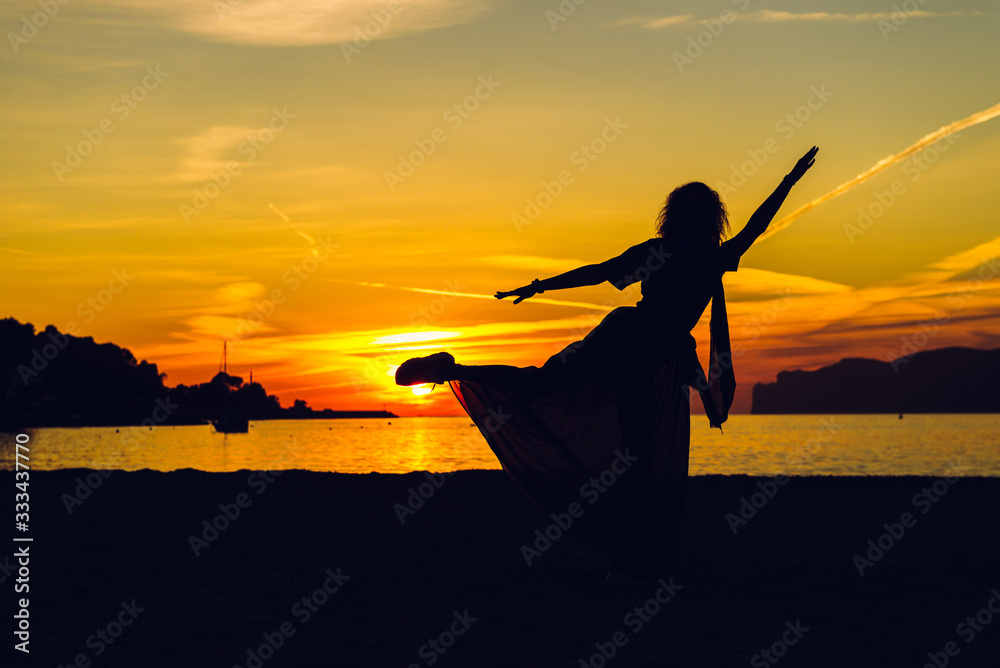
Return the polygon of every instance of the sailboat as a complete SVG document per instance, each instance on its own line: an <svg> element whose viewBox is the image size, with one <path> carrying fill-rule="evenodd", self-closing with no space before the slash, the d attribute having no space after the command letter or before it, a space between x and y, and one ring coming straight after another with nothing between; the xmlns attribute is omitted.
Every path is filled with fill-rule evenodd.
<svg viewBox="0 0 1000 668"><path fill-rule="evenodd" d="M249 429L249 420L241 413L232 406L232 398L230 397L230 406L224 413L216 418L211 420L211 424L217 433L247 433ZM227 362L227 341L224 339L223 359L220 368L220 372L225 378L229 378Z"/></svg>

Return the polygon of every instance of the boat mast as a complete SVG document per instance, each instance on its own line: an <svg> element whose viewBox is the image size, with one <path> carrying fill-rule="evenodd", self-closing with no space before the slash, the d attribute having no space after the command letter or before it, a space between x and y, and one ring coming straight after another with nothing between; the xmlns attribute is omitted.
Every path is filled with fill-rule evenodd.
<svg viewBox="0 0 1000 668"><path fill-rule="evenodd" d="M224 373L228 375L227 366L227 341L228 340L224 339L224 345L222 362L220 366L220 372Z"/></svg>

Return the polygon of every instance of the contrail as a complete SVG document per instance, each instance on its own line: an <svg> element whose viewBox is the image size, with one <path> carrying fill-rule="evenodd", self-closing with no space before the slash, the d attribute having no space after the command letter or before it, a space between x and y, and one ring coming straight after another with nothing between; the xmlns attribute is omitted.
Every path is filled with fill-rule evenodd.
<svg viewBox="0 0 1000 668"><path fill-rule="evenodd" d="M944 126L924 137L909 147L896 154L890 155L880 160L867 170L823 195L811 201L774 223L759 237L758 241L766 238L789 226L792 222L806 212L818 205L836 197L939 140L961 130L990 120L1000 115L1000 103L989 108Z"/></svg>
<svg viewBox="0 0 1000 668"><path fill-rule="evenodd" d="M1000 103L989 108L944 126L922 138L899 153L890 155L880 160L867 170L823 195L811 201L774 223L759 237L758 242L789 226L800 216L815 207L838 196L941 139L961 130L990 120L1000 115ZM387 285L380 283L376 283L333 279L333 281L368 287L385 288L440 295L493 300L495 296L459 292ZM575 302L533 297L530 302L584 308L592 310L611 311L613 307L582 302ZM288 218L271 204L271 208L290 224Z"/></svg>
<svg viewBox="0 0 1000 668"><path fill-rule="evenodd" d="M330 279L336 282L345 283L358 286L384 288L415 292L460 297L495 300L495 295L484 295L476 293L470 293L399 286L392 286L381 283L354 281L339 279ZM611 306L580 302L557 300L536 297L532 297L529 302L583 308L591 310L609 311L614 310Z"/></svg>
<svg viewBox="0 0 1000 668"><path fill-rule="evenodd" d="M317 256L318 252L316 248L317 244L314 238L303 232L293 223L291 221L289 217L279 210L277 208L273 203L269 203L269 208L271 209L282 218L284 222L290 226L295 232L307 240L313 248L313 254Z"/></svg>

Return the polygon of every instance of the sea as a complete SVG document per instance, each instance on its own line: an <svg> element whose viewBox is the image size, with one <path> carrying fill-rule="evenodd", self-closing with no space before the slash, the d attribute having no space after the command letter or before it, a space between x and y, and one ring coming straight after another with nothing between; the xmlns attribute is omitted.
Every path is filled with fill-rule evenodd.
<svg viewBox="0 0 1000 668"><path fill-rule="evenodd" d="M28 457L31 470L78 468L167 471L189 469L218 472L245 470L303 470L351 473L403 473L415 471L443 472L470 469L500 469L499 463L479 430L467 417L408 417L383 419L294 420L254 421L245 434L219 434L210 425L194 426L48 428L28 429L20 434L0 434L0 469L14 469L16 441L27 441L20 453ZM710 428L704 415L691 415L690 475L848 475L1000 476L1000 414L940 414L884 415L731 415L722 432Z"/></svg>

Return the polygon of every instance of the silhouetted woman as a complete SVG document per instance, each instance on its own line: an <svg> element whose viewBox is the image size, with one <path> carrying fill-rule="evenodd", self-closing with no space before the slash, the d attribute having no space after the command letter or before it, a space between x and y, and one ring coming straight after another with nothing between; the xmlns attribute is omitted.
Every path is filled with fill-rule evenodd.
<svg viewBox="0 0 1000 668"><path fill-rule="evenodd" d="M515 295L515 304L541 292L610 282L619 290L640 281L642 298L635 306L616 307L582 341L574 342L539 368L498 365L466 366L444 352L403 362L395 376L399 385L449 381L459 401L477 424L518 490L546 516L535 533L527 537L520 551L529 565L566 532L616 556L610 576L654 580L672 573L678 543L687 470L690 427L689 385L698 390L711 425L720 428L727 419L735 388L722 281L723 273L736 270L742 255L765 230L796 181L811 167L818 149L814 147L804 155L733 239L721 242L728 229L727 212L716 191L696 181L673 190L658 218L656 237L633 246L617 257L495 295L498 299ZM695 352L692 330L711 300L709 372L707 378Z"/></svg>

